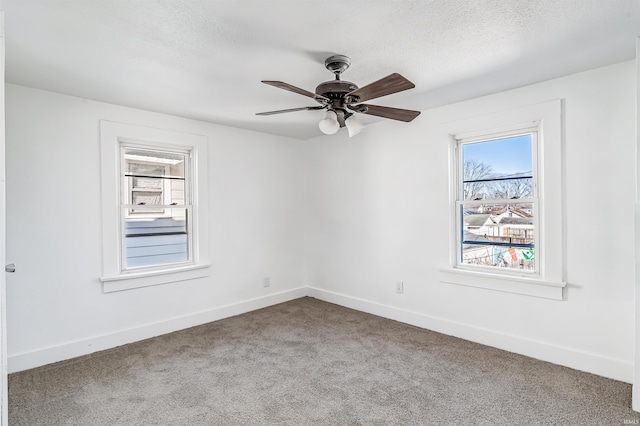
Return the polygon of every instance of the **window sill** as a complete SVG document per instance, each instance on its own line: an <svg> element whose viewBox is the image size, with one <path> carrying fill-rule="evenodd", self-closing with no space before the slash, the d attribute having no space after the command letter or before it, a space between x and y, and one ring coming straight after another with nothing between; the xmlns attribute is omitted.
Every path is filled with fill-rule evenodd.
<svg viewBox="0 0 640 426"><path fill-rule="evenodd" d="M562 282L547 281L542 279L511 276L449 268L439 270L439 281L445 283L486 289L544 298L556 300L563 300L563 293L566 283Z"/></svg>
<svg viewBox="0 0 640 426"><path fill-rule="evenodd" d="M100 279L103 284L103 293L108 293L150 286L158 285L188 280L206 277L210 275L210 264L201 264L159 271L133 273L129 273L115 276L101 277Z"/></svg>

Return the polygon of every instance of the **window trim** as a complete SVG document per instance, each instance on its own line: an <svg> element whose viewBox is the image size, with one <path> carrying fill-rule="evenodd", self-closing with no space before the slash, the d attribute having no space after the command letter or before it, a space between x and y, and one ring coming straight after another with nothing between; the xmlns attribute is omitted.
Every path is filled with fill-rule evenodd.
<svg viewBox="0 0 640 426"><path fill-rule="evenodd" d="M102 275L100 279L105 293L193 279L209 276L208 211L208 167L207 136L101 120L100 125L102 205ZM192 230L193 261L188 264L180 263L146 269L121 270L122 255L121 192L121 143L143 146L191 151L191 178Z"/></svg>
<svg viewBox="0 0 640 426"><path fill-rule="evenodd" d="M449 264L439 269L438 277L440 282L560 300L564 299L564 289L566 285L564 278L564 240L564 214L562 194L564 186L563 171L563 153L562 100L559 99L534 105L486 114L441 124L439 135L449 143ZM458 247L457 242L459 237L457 230L458 170L456 148L460 140L510 133L518 129L534 128L537 126L537 163L534 167L537 173L538 223L538 251L543 254L540 261L538 275L504 271L482 271L457 266Z"/></svg>

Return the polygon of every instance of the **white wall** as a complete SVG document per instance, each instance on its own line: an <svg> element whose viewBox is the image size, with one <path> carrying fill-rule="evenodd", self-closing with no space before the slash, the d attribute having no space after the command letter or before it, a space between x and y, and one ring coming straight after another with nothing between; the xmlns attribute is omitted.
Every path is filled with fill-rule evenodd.
<svg viewBox="0 0 640 426"><path fill-rule="evenodd" d="M300 160L302 146L299 141L189 120L7 84L6 114L7 196L7 260L16 264L17 272L7 276L7 316L10 371L17 371L269 305L303 295L304 275L303 169ZM209 139L210 235L212 274L207 278L113 293L103 294L101 284L101 232L99 119L205 135ZM271 287L263 288L264 276L271 276Z"/></svg>
<svg viewBox="0 0 640 426"><path fill-rule="evenodd" d="M629 382L633 376L634 318L635 97L634 62L627 62L427 111L410 124L388 121L373 125L351 140L343 133L306 142L308 204L307 209L308 284L316 297L535 357ZM529 105L560 98L564 99L565 105L566 264L566 301L557 301L438 282L438 269L448 264L449 194L448 146L433 134L441 123ZM395 294L395 281L404 281L404 294ZM394 105L392 97L382 99L379 104Z"/></svg>
<svg viewBox="0 0 640 426"><path fill-rule="evenodd" d="M16 371L227 316L308 294L341 304L553 362L630 382L633 375L634 308L635 80L634 63L628 62L428 111L410 124L388 121L372 125L354 139L346 138L346 132L302 142L70 97L7 84L7 261L16 263L18 271L7 279L9 370ZM448 188L448 146L433 141L439 123L556 99L565 99L566 261L567 298L564 302L441 283L437 281L438 269L447 264L449 211ZM213 272L210 278L107 294L101 292L99 119L208 135L210 142L210 222ZM395 281L404 281L404 294L395 294ZM262 277L271 275L272 287L262 289ZM392 96L378 103L394 106Z"/></svg>

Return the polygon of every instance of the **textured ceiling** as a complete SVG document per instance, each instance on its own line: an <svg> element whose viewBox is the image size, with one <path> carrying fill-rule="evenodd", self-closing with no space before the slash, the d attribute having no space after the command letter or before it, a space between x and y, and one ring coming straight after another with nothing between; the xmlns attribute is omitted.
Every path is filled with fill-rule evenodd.
<svg viewBox="0 0 640 426"><path fill-rule="evenodd" d="M254 116L255 112L315 105L312 99L259 83L263 80L281 80L312 92L319 83L334 76L324 68L324 59L331 54L345 54L352 59L351 67L342 77L361 86L397 71L415 83L416 89L375 100L376 104L421 110L634 58L635 38L640 35L640 0L478 0L356 1L330 2L325 0L269 1L196 1L0 0L0 9L5 11L7 82L113 103L238 127L303 139L321 135L317 127L322 111L307 111L271 116ZM360 115L367 124L381 119ZM396 121L397 126L412 126Z"/></svg>

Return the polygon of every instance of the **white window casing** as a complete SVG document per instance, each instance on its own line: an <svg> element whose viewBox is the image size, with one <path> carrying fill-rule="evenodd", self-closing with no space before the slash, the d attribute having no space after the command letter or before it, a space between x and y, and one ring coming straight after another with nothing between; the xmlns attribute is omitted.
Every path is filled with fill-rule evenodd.
<svg viewBox="0 0 640 426"><path fill-rule="evenodd" d="M440 132L441 140L449 142L450 152L450 233L449 264L440 269L438 278L441 282L553 299L563 300L565 287L564 274L564 217L562 195L564 186L563 177L563 155L562 100L556 100L530 106L482 115L443 124ZM536 265L534 273L498 268L493 269L468 267L459 264L460 242L460 230L458 226L460 218L459 187L458 183L460 166L457 150L461 142L482 139L496 139L504 135L512 135L519 132L534 132L537 139L534 144L533 171L537 185L534 197L535 213L535 239Z"/></svg>
<svg viewBox="0 0 640 426"><path fill-rule="evenodd" d="M207 140L205 136L101 120L100 125L101 155L103 272L100 278L105 293L205 277L209 275L208 216L208 201ZM154 149L188 153L189 163L187 168L189 200L185 204L171 207L184 208L188 217L189 257L187 261L176 263L170 263L138 268L125 268L124 228L125 213L129 200L122 180L123 146L154 150Z"/></svg>

